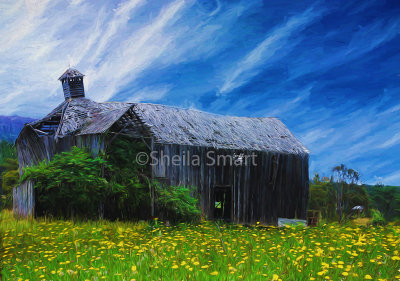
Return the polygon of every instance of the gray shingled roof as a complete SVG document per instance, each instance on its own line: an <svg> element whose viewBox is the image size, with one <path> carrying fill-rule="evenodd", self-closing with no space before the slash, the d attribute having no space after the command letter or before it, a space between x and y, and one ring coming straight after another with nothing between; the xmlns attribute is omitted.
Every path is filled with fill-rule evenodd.
<svg viewBox="0 0 400 281"><path fill-rule="evenodd" d="M153 136L156 143L211 147L215 148L266 151L300 154L308 154L308 150L296 139L282 122L276 118L254 118L226 116L208 113L196 110L176 108L162 105L139 103L120 103L116 102L98 103L85 98L76 98L64 102L43 119L29 124L34 126L56 114L62 114L62 124L57 131L57 137L61 137L74 134L79 135L104 133L123 116L130 110L138 119L149 135ZM139 121L132 120L133 125Z"/></svg>
<svg viewBox="0 0 400 281"><path fill-rule="evenodd" d="M58 80L61 80L65 78L84 77L83 76L85 75L81 73L77 70L72 68L68 68L59 78Z"/></svg>

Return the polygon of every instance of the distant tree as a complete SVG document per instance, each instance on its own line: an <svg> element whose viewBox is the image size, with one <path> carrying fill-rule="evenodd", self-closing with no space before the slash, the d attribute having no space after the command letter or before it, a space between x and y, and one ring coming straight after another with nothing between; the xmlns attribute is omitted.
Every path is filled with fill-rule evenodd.
<svg viewBox="0 0 400 281"><path fill-rule="evenodd" d="M4 140L3 140L1 141L0 142L0 164L4 162L6 158L7 159L10 158L15 159L17 158L17 154L15 146L11 143Z"/></svg>
<svg viewBox="0 0 400 281"><path fill-rule="evenodd" d="M315 173L313 179L313 183L319 185L317 184L321 184L321 180L319 174L317 173Z"/></svg>
<svg viewBox="0 0 400 281"><path fill-rule="evenodd" d="M4 171L1 175L1 182L3 193L1 196L2 206L6 208L10 208L12 205L12 191L14 187L18 184L19 178L19 171L18 162L16 159L8 158L3 160L5 161L0 165L0 168Z"/></svg>
<svg viewBox="0 0 400 281"><path fill-rule="evenodd" d="M369 195L371 200L371 204L373 208L378 210L382 213L386 220L392 220L396 218L400 218L400 188L392 186L385 186L382 184L378 184L369 188Z"/></svg>
<svg viewBox="0 0 400 281"><path fill-rule="evenodd" d="M17 184L19 177L18 165L17 158L16 148L13 144L3 140L0 143L0 194L1 198L0 203L0 209L3 207L11 207L12 197L12 188Z"/></svg>
<svg viewBox="0 0 400 281"><path fill-rule="evenodd" d="M333 181L336 191L336 210L339 222L343 219L345 213L351 212L351 208L357 205L368 205L368 197L364 187L359 185L361 184L360 175L356 170L347 168L344 164L340 164L342 165L335 166L332 170L333 175L332 176Z"/></svg>
<svg viewBox="0 0 400 281"><path fill-rule="evenodd" d="M336 207L335 202L336 198L336 194L333 185L331 181L321 181L318 173L316 173L313 178L310 188L308 207L309 210L317 210L321 211L322 218L331 219L335 217Z"/></svg>

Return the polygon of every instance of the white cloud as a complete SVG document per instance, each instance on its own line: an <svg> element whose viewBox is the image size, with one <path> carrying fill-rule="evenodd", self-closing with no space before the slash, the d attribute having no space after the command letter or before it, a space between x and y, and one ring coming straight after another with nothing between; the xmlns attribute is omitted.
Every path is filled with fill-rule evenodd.
<svg viewBox="0 0 400 281"><path fill-rule="evenodd" d="M13 15L13 20L3 25L0 31L0 53L1 53L11 48L14 44L28 35L39 25L44 21L42 17L45 11L48 4L49 0L38 1L36 0L29 0L24 2L24 5L20 5L22 1L15 2L13 6L9 6L3 10L2 17L8 17L15 14L17 7L21 7L23 12L20 12L16 18Z"/></svg>
<svg viewBox="0 0 400 281"><path fill-rule="evenodd" d="M134 80L136 76L144 70L161 55L173 39L173 37L163 34L164 28L179 18L178 12L185 6L184 0L178 0L169 5L159 13L156 19L139 30L135 31L124 40L118 44L119 46L114 49L112 54L108 56L102 61L100 66L91 68L88 72L89 80L88 87L91 87L92 83L95 85L97 100L102 101L110 100L119 88Z"/></svg>
<svg viewBox="0 0 400 281"><path fill-rule="evenodd" d="M141 0L129 0L119 4L118 8L114 10L114 14L112 20L107 23L107 27L103 33L97 45L96 49L93 53L90 60L93 61L100 58L101 53L102 54L112 38L116 35L119 30L126 25L136 8L140 7L145 2Z"/></svg>
<svg viewBox="0 0 400 281"><path fill-rule="evenodd" d="M0 5L0 42L5 43L0 45L0 72L2 76L0 87L0 96L4 102L0 104L0 114L7 115L16 114L39 116L44 114L62 100L62 91L57 79L68 66L75 67L85 74L85 85L87 97L100 101L109 100L128 84L133 89L144 87L135 79L153 67L159 68L209 57L229 45L229 41L218 38L227 34L238 18L249 8L259 4L258 1L242 2L232 5L227 10L218 2L214 10L205 14L193 0L179 0L164 2L158 6L152 6L147 0L122 0L119 4L111 1L95 2L75 0L65 1L31 1L3 1ZM42 106L32 106L31 112L23 112L21 108L29 108L29 104Z"/></svg>

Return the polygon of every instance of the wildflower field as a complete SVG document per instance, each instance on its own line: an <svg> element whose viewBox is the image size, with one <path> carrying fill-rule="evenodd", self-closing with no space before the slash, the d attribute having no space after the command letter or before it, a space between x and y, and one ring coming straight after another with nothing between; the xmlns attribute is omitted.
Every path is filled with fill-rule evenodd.
<svg viewBox="0 0 400 281"><path fill-rule="evenodd" d="M280 228L274 227L232 225L212 222L203 222L197 225L182 224L168 227L155 221L151 223L130 223L99 221L95 222L78 222L40 219L36 220L14 220L10 212L2 211L0 228L2 243L0 258L3 280L187 280L369 280L393 280L400 279L400 226L371 227L330 224L311 228L297 226Z"/></svg>

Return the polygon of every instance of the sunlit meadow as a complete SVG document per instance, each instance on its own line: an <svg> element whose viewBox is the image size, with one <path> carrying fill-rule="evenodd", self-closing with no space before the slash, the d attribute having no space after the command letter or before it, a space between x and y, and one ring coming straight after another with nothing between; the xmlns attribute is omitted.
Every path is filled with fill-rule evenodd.
<svg viewBox="0 0 400 281"><path fill-rule="evenodd" d="M166 226L156 221L149 223L130 223L101 221L95 222L78 222L40 219L36 220L14 220L10 212L5 211L1 212L1 224L2 248L0 253L3 280L183 280L187 279L200 280L372 280L393 280L400 279L400 226L372 227L329 224L316 227L282 227L245 226L208 222L203 222L197 225L181 224L177 226Z"/></svg>

